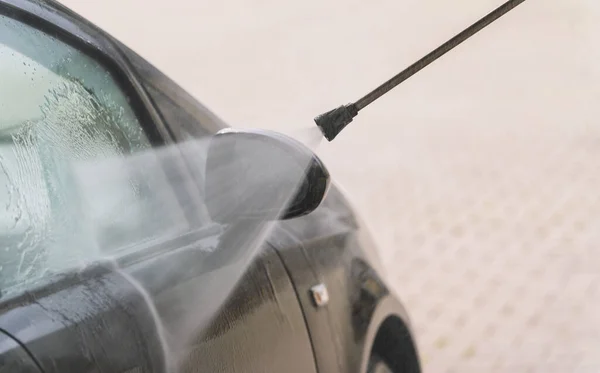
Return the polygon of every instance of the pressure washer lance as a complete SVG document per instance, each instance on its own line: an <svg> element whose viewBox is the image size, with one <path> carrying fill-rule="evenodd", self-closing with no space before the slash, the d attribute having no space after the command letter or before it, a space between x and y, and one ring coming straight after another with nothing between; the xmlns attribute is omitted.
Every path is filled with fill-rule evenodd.
<svg viewBox="0 0 600 373"><path fill-rule="evenodd" d="M353 119L360 111L371 103L439 58L511 10L526 0L509 0L452 38L419 60L354 103L342 106L317 116L314 120L326 139L331 142Z"/></svg>

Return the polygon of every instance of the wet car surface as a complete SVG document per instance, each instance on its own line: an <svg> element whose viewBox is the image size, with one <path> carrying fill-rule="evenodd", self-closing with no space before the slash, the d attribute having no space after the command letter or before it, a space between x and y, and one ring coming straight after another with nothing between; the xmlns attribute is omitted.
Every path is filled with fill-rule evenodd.
<svg viewBox="0 0 600 373"><path fill-rule="evenodd" d="M14 233L13 239L3 241L7 268L1 268L0 329L7 347L0 361L49 372L190 372L217 371L364 372L374 355L394 372L418 372L420 367L406 311L378 274L380 268L370 236L335 184L327 189L329 177L317 157L292 141L274 134L222 132L227 126L182 89L130 49L54 1L0 1L1 57L5 62L0 72L13 80L0 93L3 102L15 101L10 93L21 88L29 101L18 101L2 113L15 161L4 160L7 206L5 231ZM213 143L230 135L252 144L262 140L275 151L299 152L289 162L311 158L315 163L308 169L306 190L293 198L319 197L317 202L273 223L253 220L256 203L246 206L248 220L235 219L243 212L217 216L234 198L226 194L242 181L223 179L223 190L209 182L208 167ZM315 304L314 286L328 289L328 303ZM221 193L223 205L214 207L213 193ZM267 179L272 168L261 169ZM263 226L269 226L268 234L262 236ZM227 160L242 165L241 158Z"/></svg>

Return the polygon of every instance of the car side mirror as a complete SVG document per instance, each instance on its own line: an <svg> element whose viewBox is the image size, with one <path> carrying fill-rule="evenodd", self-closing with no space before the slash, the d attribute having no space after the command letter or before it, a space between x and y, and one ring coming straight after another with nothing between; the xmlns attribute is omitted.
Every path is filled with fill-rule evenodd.
<svg viewBox="0 0 600 373"><path fill-rule="evenodd" d="M276 132L260 130L240 130L226 129L219 132L211 138L207 154L205 176L205 202L212 219L222 223L229 223L246 219L269 221L280 219L288 219L308 214L317 208L325 197L330 181L329 173L318 157L304 145L286 136Z"/></svg>

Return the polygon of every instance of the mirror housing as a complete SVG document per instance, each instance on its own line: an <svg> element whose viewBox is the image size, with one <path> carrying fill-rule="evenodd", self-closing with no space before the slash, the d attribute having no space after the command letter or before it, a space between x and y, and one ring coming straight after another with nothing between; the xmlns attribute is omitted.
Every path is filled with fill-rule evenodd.
<svg viewBox="0 0 600 373"><path fill-rule="evenodd" d="M305 215L316 209L325 197L330 183L329 173L319 158L309 149L299 142L277 132L260 130L243 130L225 129L218 132L210 141L206 160L205 181L205 198L207 209L213 220L222 223L231 223L241 220L260 220L267 221L288 219Z"/></svg>

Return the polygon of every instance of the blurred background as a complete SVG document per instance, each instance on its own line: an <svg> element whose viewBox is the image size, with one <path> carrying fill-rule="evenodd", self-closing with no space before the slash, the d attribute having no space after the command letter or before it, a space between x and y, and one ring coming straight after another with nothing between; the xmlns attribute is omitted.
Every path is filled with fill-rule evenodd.
<svg viewBox="0 0 600 373"><path fill-rule="evenodd" d="M518 372L599 372L600 363L600 127L600 3L594 0L530 0L369 107L332 143L322 142L317 150L358 209L379 246L390 284L405 302L414 323L425 372L505 371ZM293 135L314 128L314 115L355 100L502 3L498 0L304 0L300 1L250 0L202 1L194 0L60 0L110 33L161 69L232 126L275 129Z"/></svg>

